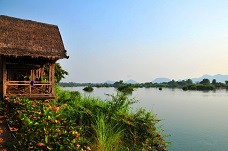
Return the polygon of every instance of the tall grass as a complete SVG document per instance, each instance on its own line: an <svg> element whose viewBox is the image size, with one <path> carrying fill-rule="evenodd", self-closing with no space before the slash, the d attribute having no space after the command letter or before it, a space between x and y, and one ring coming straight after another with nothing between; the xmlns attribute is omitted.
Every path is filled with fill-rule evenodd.
<svg viewBox="0 0 228 151"><path fill-rule="evenodd" d="M119 125L114 122L106 120L104 115L100 115L99 117L98 115L94 124L92 124L92 128L94 129L95 133L96 146L97 150L102 151L121 151L122 149L121 145L124 131Z"/></svg>
<svg viewBox="0 0 228 151"><path fill-rule="evenodd" d="M105 101L98 98L88 97L82 97L78 92L74 92L64 91L58 88L57 93L58 97L58 101L60 104L65 103L68 105L62 110L61 109L61 114L63 117L68 119L68 121L73 122L82 127L82 136L91 141L98 150L103 151L134 150L148 150L165 151L169 143L165 141L165 137L167 137L163 135L163 130L159 127L157 125L159 121L152 112L148 112L144 109L139 109L133 113L131 110L131 105L137 101L129 99L126 95L121 93L117 93L117 95L109 95L109 99Z"/></svg>

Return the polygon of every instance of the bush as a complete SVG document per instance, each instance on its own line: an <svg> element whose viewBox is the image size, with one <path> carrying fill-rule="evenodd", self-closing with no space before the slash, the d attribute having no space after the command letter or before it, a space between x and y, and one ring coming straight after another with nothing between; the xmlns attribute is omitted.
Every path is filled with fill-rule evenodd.
<svg viewBox="0 0 228 151"><path fill-rule="evenodd" d="M83 89L83 90L87 92L92 92L93 90L94 89L90 86L88 86Z"/></svg>
<svg viewBox="0 0 228 151"><path fill-rule="evenodd" d="M193 84L189 85L185 87L183 87L183 90L215 90L215 86L211 84Z"/></svg>
<svg viewBox="0 0 228 151"><path fill-rule="evenodd" d="M129 94L131 94L134 90L132 85L122 85L118 87L117 90L124 93Z"/></svg>
<svg viewBox="0 0 228 151"><path fill-rule="evenodd" d="M188 89L187 85L186 87L185 85L182 89L185 91L189 90Z"/></svg>
<svg viewBox="0 0 228 151"><path fill-rule="evenodd" d="M16 138L15 142L7 147L11 150L23 150L21 151L28 150L65 150L67 147L67 150L80 150L88 148L88 142L84 138L80 137L80 127L71 121L61 117L61 110L65 108L68 105L63 104L59 107L55 101L40 101L36 100L32 101L24 98L25 99L14 98L16 99L7 99L5 103L6 114L8 119L9 125L18 130L14 132Z"/></svg>

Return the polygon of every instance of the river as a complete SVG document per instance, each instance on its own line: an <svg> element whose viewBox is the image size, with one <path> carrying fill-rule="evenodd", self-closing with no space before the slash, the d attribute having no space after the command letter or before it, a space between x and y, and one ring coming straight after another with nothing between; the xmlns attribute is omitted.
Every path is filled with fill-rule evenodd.
<svg viewBox="0 0 228 151"><path fill-rule="evenodd" d="M202 91L184 91L180 89L173 89L165 88L161 91L155 88L137 88L133 93L131 97L140 101L132 106L134 110L140 107L147 109L147 111L151 111L155 114L157 114L157 118L162 120L160 124L162 124L165 134L171 134L166 140L172 142L172 145L169 149L169 151L224 151L228 150L228 90L220 90L204 92ZM78 87L66 88L65 86L64 90L78 91L82 93L82 95L89 95L94 97L98 97L102 99L106 99L108 97L104 94L116 94L115 88L94 88L93 92L88 94L83 91L83 87Z"/></svg>

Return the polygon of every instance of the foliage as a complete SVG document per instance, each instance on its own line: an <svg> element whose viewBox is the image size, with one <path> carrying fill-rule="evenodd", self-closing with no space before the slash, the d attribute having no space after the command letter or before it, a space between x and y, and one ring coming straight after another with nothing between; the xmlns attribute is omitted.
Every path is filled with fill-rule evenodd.
<svg viewBox="0 0 228 151"><path fill-rule="evenodd" d="M144 87L147 88L154 87L158 88L161 87L176 88L180 88L184 89L188 86L189 87L193 87L194 90L196 90L197 84L194 84L192 80L190 79L186 79L188 80L177 81L173 80L168 82L158 83L154 83L150 82L142 83L130 84L132 88L140 88ZM123 80L121 80L114 83L115 84L99 83L95 83L97 84L91 83L76 83L72 82L66 83L60 83L59 82L60 86L67 87L86 86L97 87L113 87L117 88L122 86L123 85L128 85L125 83L123 83ZM213 85L217 88L226 88L228 84L222 83L221 82L217 82ZM201 81L201 84L210 84L210 81L207 79ZM215 81L213 82L215 83ZM226 82L228 83L228 81ZM195 86L192 86L193 85Z"/></svg>
<svg viewBox="0 0 228 151"><path fill-rule="evenodd" d="M109 95L109 99L105 101L95 98L83 97L76 92L63 91L57 85L56 89L57 95L57 100L49 101L43 101L14 98L5 100L4 104L5 114L9 122L10 126L18 129L15 133L17 140L14 145L9 146L10 150L91 150L108 150L112 151L119 150L123 151L128 150L148 150L165 151L169 143L164 141L166 136L162 136L163 130L157 126L159 120L150 112L141 109L132 113L130 105L136 101L134 99L130 99L122 93L118 93L117 95Z"/></svg>
<svg viewBox="0 0 228 151"><path fill-rule="evenodd" d="M10 126L18 129L14 134L16 139L13 146L7 146L12 150L66 150L64 149L71 150L85 150L88 146L88 142L84 138L80 137L81 126L77 125L74 123L61 116L61 112L68 104L63 104L59 105L54 101L40 101L36 100L32 101L25 98L21 99L18 98L12 99L7 98L5 102L6 113Z"/></svg>
<svg viewBox="0 0 228 151"><path fill-rule="evenodd" d="M122 85L123 83L124 85L123 80L119 80L121 81L116 81L113 85L114 87L118 87Z"/></svg>
<svg viewBox="0 0 228 151"><path fill-rule="evenodd" d="M134 90L132 85L130 84L124 84L120 85L117 89L119 91L127 94L131 94Z"/></svg>
<svg viewBox="0 0 228 151"><path fill-rule="evenodd" d="M208 79L204 79L199 83L202 84L210 84L210 80Z"/></svg>
<svg viewBox="0 0 228 151"><path fill-rule="evenodd" d="M186 82L188 85L193 84L193 81L191 79L187 79Z"/></svg>
<svg viewBox="0 0 228 151"><path fill-rule="evenodd" d="M154 116L151 112L147 112L144 110L140 110L135 113L130 113L130 105L136 101L129 99L122 93L118 93L116 96L110 95L110 99L106 100L105 102L99 99L86 97L84 98L79 98L69 102L67 108L63 110L64 115L69 118L79 125L83 125L84 133L81 134L84 136L90 138L93 136L91 142L97 142L92 145L96 148L101 148L101 144L99 144L103 142L98 142L98 137L102 137L104 135L109 135L114 132L118 133L118 136L114 135L106 141L115 140L120 144L121 150L159 150L165 150L168 145L165 141L161 131L156 125L159 121ZM104 125L104 123L107 127L102 127L105 129L108 127L108 129L113 130L106 133L101 132L101 130L94 129L95 127ZM122 134L125 139L121 139ZM76 119L75 117L81 117Z"/></svg>
<svg viewBox="0 0 228 151"><path fill-rule="evenodd" d="M168 82L168 85L171 87L177 87L178 84L177 83L175 80L171 80L173 81Z"/></svg>
<svg viewBox="0 0 228 151"><path fill-rule="evenodd" d="M87 92L92 92L93 90L94 89L90 86L88 86L82 89Z"/></svg>
<svg viewBox="0 0 228 151"><path fill-rule="evenodd" d="M189 90L188 89L187 85L186 87L185 85L182 89L185 91Z"/></svg>
<svg viewBox="0 0 228 151"><path fill-rule="evenodd" d="M58 83L64 78L65 78L65 75L68 75L68 72L63 69L62 68L60 64L59 63L55 63L55 73L54 74L55 78L55 82ZM49 66L45 66L44 70L46 75L50 74L49 73Z"/></svg>
<svg viewBox="0 0 228 151"><path fill-rule="evenodd" d="M184 87L183 86L183 90L215 90L215 86L211 84L191 84L193 85L188 85Z"/></svg>
<svg viewBox="0 0 228 151"><path fill-rule="evenodd" d="M60 64L59 63L55 63L55 75L54 73L55 77L55 82L58 83L64 78L65 78L65 75L68 75L68 72L63 69L62 68Z"/></svg>
<svg viewBox="0 0 228 151"><path fill-rule="evenodd" d="M225 81L226 85L228 85L228 80Z"/></svg>
<svg viewBox="0 0 228 151"><path fill-rule="evenodd" d="M216 85L217 81L216 83L216 79L213 79L212 82L213 85Z"/></svg>
<svg viewBox="0 0 228 151"><path fill-rule="evenodd" d="M93 129L95 130L96 142L97 146L96 149L100 151L119 151L123 149L122 146L124 144L121 144L123 137L124 129L120 126L114 122L105 120L105 116L101 114L102 115L97 116L97 117L94 124L92 124Z"/></svg>

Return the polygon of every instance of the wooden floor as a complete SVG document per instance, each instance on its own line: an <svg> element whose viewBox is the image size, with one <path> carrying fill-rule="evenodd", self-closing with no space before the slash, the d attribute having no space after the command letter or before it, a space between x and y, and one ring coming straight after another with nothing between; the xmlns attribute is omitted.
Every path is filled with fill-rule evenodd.
<svg viewBox="0 0 228 151"><path fill-rule="evenodd" d="M9 127L8 126L7 121L6 123L6 118L4 116L0 116L0 151L7 151L7 149L3 147L4 143L9 143L13 141L13 137Z"/></svg>

